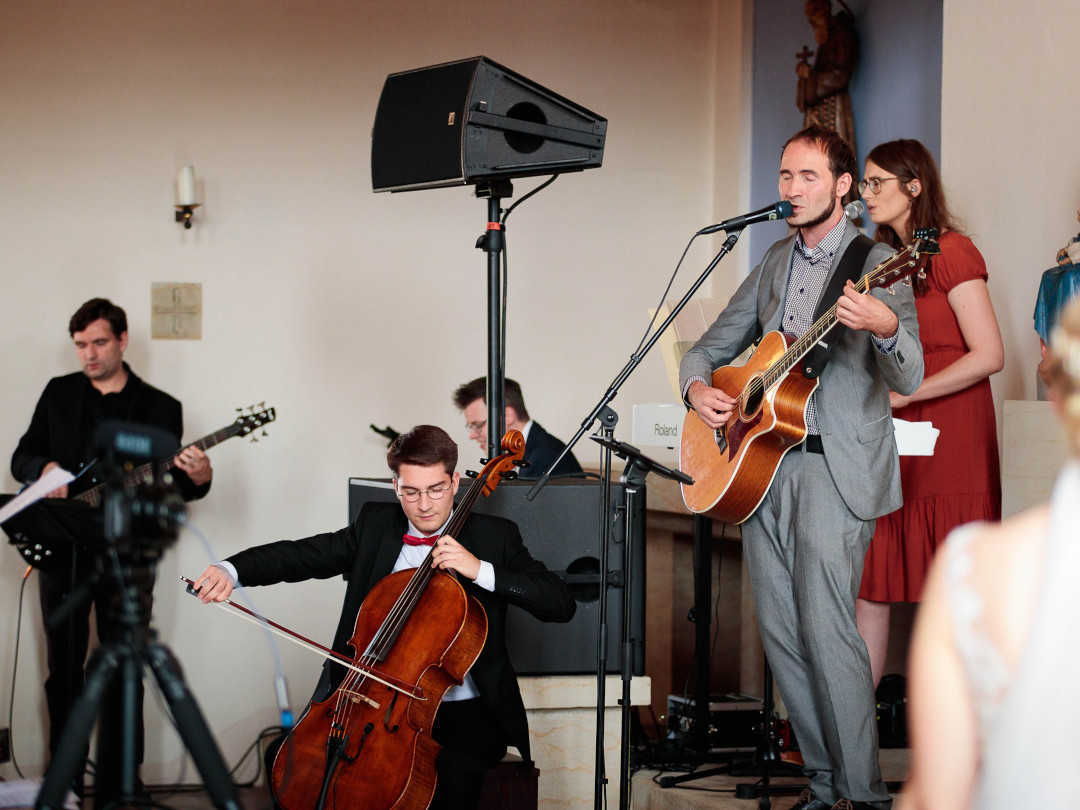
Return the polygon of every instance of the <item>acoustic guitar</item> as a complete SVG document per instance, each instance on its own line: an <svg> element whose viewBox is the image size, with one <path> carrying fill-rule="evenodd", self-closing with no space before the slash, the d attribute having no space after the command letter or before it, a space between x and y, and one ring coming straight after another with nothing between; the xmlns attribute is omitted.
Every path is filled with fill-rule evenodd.
<svg viewBox="0 0 1080 810"><path fill-rule="evenodd" d="M713 371L712 386L736 397L736 405L727 423L718 429L709 428L692 409L685 417L680 447L680 469L694 478L694 485L680 485L686 508L728 523L740 524L752 515L763 499L785 454L806 438L806 407L819 382L805 375L802 362L819 343L828 344L831 331L839 325L835 304L800 337L777 331L766 333L743 366L724 366ZM854 282L860 294L876 288L887 288L913 274L925 279L931 256L939 252L935 229L916 230L913 243Z"/></svg>

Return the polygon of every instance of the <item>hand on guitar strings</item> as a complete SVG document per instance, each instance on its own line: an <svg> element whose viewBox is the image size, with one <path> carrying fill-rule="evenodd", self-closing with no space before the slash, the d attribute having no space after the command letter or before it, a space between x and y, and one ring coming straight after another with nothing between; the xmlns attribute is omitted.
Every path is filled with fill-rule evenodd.
<svg viewBox="0 0 1080 810"><path fill-rule="evenodd" d="M480 560L473 555L457 542L452 536L442 536L437 541L432 553L432 567L444 570L455 571L470 580L476 580L480 570Z"/></svg>
<svg viewBox="0 0 1080 810"><path fill-rule="evenodd" d="M200 600L205 604L212 602L220 602L228 599L235 587L235 582L223 567L212 564L206 568L202 574L195 580L194 587Z"/></svg>
<svg viewBox="0 0 1080 810"><path fill-rule="evenodd" d="M849 280L845 283L844 293L837 302L837 317L840 322L851 329L871 332L882 341L892 337L897 333L899 323L896 314L883 302L872 295L858 292L853 283Z"/></svg>
<svg viewBox="0 0 1080 810"><path fill-rule="evenodd" d="M720 428L729 420L736 406L736 399L719 389L711 387L699 381L694 381L687 390L687 398L694 410L705 424L712 429Z"/></svg>
<svg viewBox="0 0 1080 810"><path fill-rule="evenodd" d="M209 458L204 451L193 445L185 448L175 457L176 466L188 475L194 485L201 486L211 480L212 474L212 469Z"/></svg>

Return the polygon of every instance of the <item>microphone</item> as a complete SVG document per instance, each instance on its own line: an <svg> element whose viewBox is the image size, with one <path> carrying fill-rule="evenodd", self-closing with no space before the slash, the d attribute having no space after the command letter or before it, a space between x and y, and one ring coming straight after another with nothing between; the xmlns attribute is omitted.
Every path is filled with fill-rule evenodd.
<svg viewBox="0 0 1080 810"><path fill-rule="evenodd" d="M861 200L856 200L844 206L844 212L847 217L852 220L859 218L866 212L866 208L864 204Z"/></svg>
<svg viewBox="0 0 1080 810"><path fill-rule="evenodd" d="M726 220L718 224L710 226L698 231L698 235L712 234L722 230L727 231L741 230L747 226L758 222L785 219L792 215L792 204L787 201L780 201L752 213Z"/></svg>

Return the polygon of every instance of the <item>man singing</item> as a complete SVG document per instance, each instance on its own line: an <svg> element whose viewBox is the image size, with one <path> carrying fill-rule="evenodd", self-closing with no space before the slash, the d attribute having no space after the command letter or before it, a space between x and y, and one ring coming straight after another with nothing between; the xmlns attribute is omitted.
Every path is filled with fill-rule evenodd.
<svg viewBox="0 0 1080 810"><path fill-rule="evenodd" d="M876 518L900 507L902 499L888 390L911 394L923 379L923 360L912 293L907 285L860 295L849 279L837 304L837 318L848 329L836 343L806 409L807 439L786 454L761 505L743 525L743 539L763 644L792 721L811 785L795 806L799 810L890 808L891 800L880 775L872 679L867 651L856 628L854 607L865 555ZM798 233L772 245L714 323L682 360L680 375L684 398L706 425L716 430L730 420L739 393L710 387L712 371L732 361L766 331L779 330L800 336L808 329L826 285L859 233L845 218L840 201L852 186L858 167L850 147L834 132L811 126L794 135L783 148L779 177L780 197L792 204L793 214L786 220ZM863 275L887 258L891 249L876 243L862 263Z"/></svg>

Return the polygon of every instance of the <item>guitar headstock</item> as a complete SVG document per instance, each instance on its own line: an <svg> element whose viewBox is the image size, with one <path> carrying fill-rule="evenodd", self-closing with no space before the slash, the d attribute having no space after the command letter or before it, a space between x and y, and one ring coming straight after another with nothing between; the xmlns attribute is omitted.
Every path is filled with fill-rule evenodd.
<svg viewBox="0 0 1080 810"><path fill-rule="evenodd" d="M914 275L924 280L930 266L931 256L941 253L937 241L938 230L933 228L915 230L913 241L898 253L878 266L864 277L866 290L880 287L887 288L899 281Z"/></svg>
<svg viewBox="0 0 1080 810"><path fill-rule="evenodd" d="M236 435L247 436L253 432L276 419L276 410L272 407L249 414L238 416L233 425ZM257 441L257 437L252 436L252 441Z"/></svg>
<svg viewBox="0 0 1080 810"><path fill-rule="evenodd" d="M508 430L502 439L501 446L505 452L487 462L479 475L483 482L483 496L489 496L503 477L512 478L516 473L516 468L524 453L525 443L523 435L518 430Z"/></svg>

